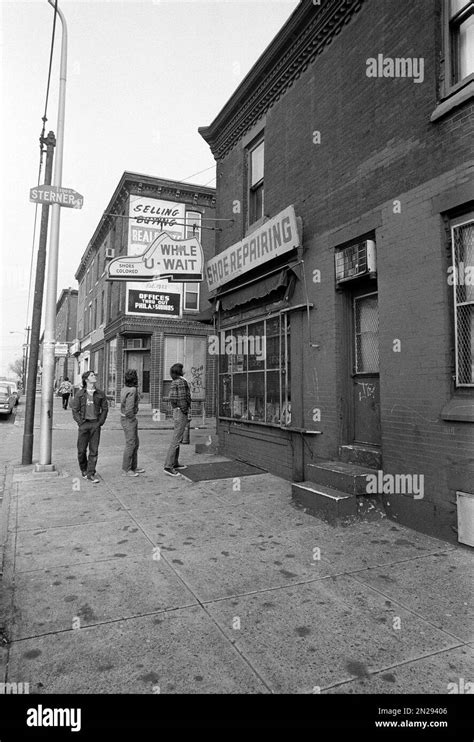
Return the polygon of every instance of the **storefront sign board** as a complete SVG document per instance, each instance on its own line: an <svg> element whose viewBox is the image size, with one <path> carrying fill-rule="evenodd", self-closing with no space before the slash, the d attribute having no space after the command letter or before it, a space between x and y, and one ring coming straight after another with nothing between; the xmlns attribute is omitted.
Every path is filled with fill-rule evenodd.
<svg viewBox="0 0 474 742"><path fill-rule="evenodd" d="M205 271L209 291L213 291L239 276L299 246L300 242L294 206L289 206L276 216L266 222L243 240L235 244L206 263Z"/></svg>

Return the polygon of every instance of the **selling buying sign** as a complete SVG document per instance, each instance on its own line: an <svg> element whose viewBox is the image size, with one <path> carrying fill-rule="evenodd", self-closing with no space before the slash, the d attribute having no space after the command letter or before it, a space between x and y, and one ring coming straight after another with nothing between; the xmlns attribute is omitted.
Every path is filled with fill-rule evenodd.
<svg viewBox="0 0 474 742"><path fill-rule="evenodd" d="M126 313L132 315L163 316L181 316L183 287L182 283L189 281L196 282L202 280L203 262L202 248L197 238L184 239L186 234L185 221L186 217L185 204L177 202L138 196L131 196L129 210L127 256L122 256L111 261L108 266L108 279L126 281Z"/></svg>
<svg viewBox="0 0 474 742"><path fill-rule="evenodd" d="M128 255L136 255L142 253L156 238L161 232L166 232L175 239L185 238L185 204L177 202L145 197L139 197L131 195L130 199L128 227Z"/></svg>

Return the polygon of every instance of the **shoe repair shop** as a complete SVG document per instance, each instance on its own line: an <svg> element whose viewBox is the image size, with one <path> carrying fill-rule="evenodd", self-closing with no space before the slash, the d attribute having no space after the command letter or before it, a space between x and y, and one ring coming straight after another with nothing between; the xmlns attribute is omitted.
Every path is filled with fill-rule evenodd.
<svg viewBox="0 0 474 742"><path fill-rule="evenodd" d="M301 236L303 220L297 219L294 206L289 206L246 237L207 262L205 274L217 314L217 335L209 339L209 354L218 354L218 427L219 447L224 453L260 464L265 468L289 478L297 477L302 465L301 449L303 434L318 434L317 430L309 431L302 428L302 398L301 349L302 323L312 307L304 297L303 269ZM301 284L297 293L299 300L294 300L296 283Z"/></svg>

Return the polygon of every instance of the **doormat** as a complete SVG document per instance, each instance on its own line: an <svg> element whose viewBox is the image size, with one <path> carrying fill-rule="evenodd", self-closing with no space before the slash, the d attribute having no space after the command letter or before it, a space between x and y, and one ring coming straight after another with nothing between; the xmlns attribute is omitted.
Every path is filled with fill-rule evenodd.
<svg viewBox="0 0 474 742"><path fill-rule="evenodd" d="M194 482L200 481L231 478L247 476L258 475L267 473L266 471L252 465L243 462L231 460L231 461L189 465L186 470L183 470L182 475Z"/></svg>

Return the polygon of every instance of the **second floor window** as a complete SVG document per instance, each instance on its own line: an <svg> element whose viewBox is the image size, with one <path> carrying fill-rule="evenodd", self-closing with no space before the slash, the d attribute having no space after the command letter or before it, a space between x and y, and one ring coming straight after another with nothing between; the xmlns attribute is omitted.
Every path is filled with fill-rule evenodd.
<svg viewBox="0 0 474 742"><path fill-rule="evenodd" d="M264 214L264 141L262 140L248 151L248 158L249 194L248 192L249 226L250 226L262 218Z"/></svg>
<svg viewBox="0 0 474 742"><path fill-rule="evenodd" d="M195 236L200 243L201 241L201 222L202 216L200 212L187 211L186 214L186 230L185 237L188 238Z"/></svg>
<svg viewBox="0 0 474 742"><path fill-rule="evenodd" d="M474 73L474 0L448 0L449 16L449 25L451 68L450 85L455 85Z"/></svg>
<svg viewBox="0 0 474 742"><path fill-rule="evenodd" d="M190 282L186 282L184 285L184 310L199 310L199 289L200 287L199 283Z"/></svg>

